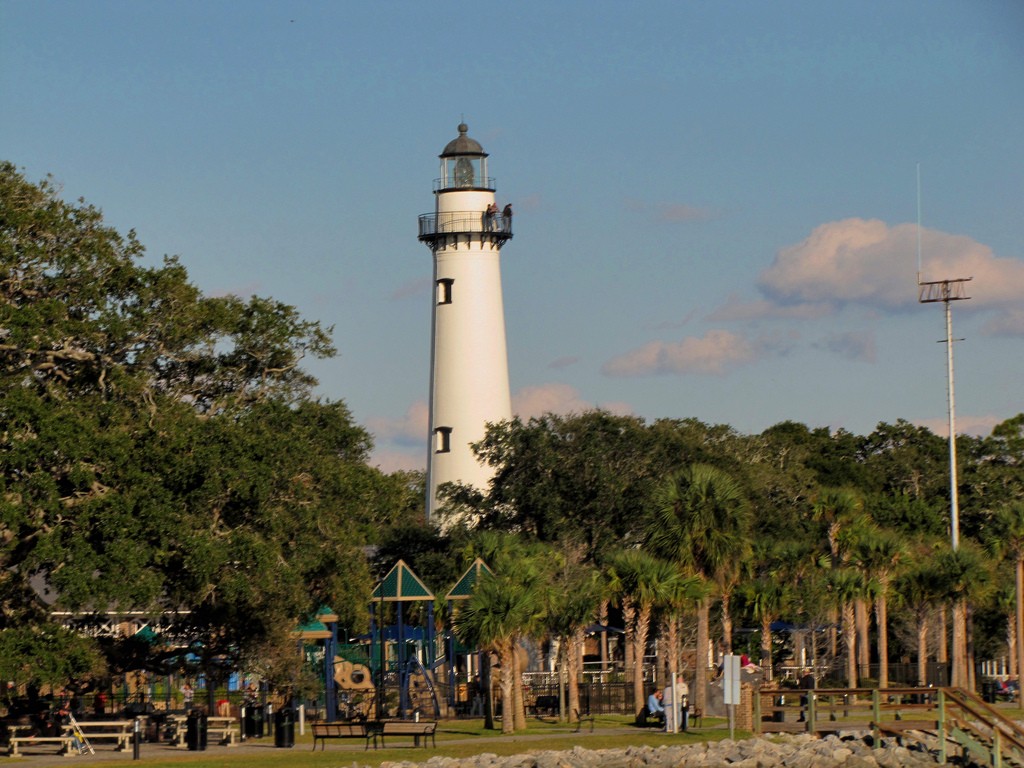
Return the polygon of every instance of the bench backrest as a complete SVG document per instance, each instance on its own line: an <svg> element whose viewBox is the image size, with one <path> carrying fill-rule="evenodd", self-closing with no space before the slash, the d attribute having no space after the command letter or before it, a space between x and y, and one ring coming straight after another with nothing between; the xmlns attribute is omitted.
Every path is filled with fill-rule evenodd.
<svg viewBox="0 0 1024 768"><path fill-rule="evenodd" d="M383 725L385 735L392 734L428 734L433 733L436 727L436 722L430 721L386 721Z"/></svg>
<svg viewBox="0 0 1024 768"><path fill-rule="evenodd" d="M312 726L314 736L325 736L329 737L334 736L366 736L366 729L365 724L359 723L314 723Z"/></svg>

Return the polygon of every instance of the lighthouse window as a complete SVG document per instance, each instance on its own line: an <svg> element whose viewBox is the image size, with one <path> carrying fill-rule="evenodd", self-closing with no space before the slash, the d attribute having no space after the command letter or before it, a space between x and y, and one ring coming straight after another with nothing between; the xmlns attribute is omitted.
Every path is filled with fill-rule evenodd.
<svg viewBox="0 0 1024 768"><path fill-rule="evenodd" d="M452 303L452 286L455 280L447 277L437 280L436 287L437 289L436 296L437 305L448 304Z"/></svg>
<svg viewBox="0 0 1024 768"><path fill-rule="evenodd" d="M474 188L483 182L483 162L481 157L453 157L444 158L442 173L444 188Z"/></svg>
<svg viewBox="0 0 1024 768"><path fill-rule="evenodd" d="M439 427L434 430L435 444L435 453L446 453L451 451L451 437L452 427Z"/></svg>

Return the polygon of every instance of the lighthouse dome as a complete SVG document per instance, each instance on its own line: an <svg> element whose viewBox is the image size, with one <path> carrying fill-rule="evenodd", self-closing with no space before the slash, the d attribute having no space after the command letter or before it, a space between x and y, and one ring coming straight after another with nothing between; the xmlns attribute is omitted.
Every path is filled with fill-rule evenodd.
<svg viewBox="0 0 1024 768"><path fill-rule="evenodd" d="M481 144L467 135L468 127L465 123L459 123L458 128L459 136L448 143L439 157L444 157L458 155L471 155L486 156Z"/></svg>

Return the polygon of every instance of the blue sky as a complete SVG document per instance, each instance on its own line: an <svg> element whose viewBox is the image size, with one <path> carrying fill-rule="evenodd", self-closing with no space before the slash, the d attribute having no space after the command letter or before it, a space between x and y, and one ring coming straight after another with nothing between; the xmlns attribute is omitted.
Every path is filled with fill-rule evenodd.
<svg viewBox="0 0 1024 768"><path fill-rule="evenodd" d="M924 278L972 277L969 300L953 306L958 429L980 435L1024 409L1024 5L1002 1L714 2L213 2L0 0L0 153L36 181L51 172L69 200L84 196L119 230L135 229L153 261L176 253L204 293L272 296L333 327L339 358L312 364L324 398L343 399L376 439L375 461L385 470L425 466L432 257L416 239L416 217L431 210L439 155L463 118L489 154L499 202L516 207L515 237L501 252L513 403L523 417L599 406L652 419L693 417L755 433L785 419L863 433L900 418L946 430L946 365L942 308L916 303L917 165L921 167Z"/></svg>

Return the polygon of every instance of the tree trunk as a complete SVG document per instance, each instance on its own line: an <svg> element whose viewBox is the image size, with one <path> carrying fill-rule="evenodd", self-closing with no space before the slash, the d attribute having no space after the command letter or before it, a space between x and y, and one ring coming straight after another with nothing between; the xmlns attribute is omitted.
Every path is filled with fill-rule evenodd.
<svg viewBox="0 0 1024 768"><path fill-rule="evenodd" d="M696 646L695 679L694 690L692 692L695 709L704 712L706 708L706 693L708 673L708 653L710 641L709 634L709 628L710 598L705 597L699 602L698 611L698 622Z"/></svg>
<svg viewBox="0 0 1024 768"><path fill-rule="evenodd" d="M952 616L952 673L951 686L966 688L969 684L967 669L966 616L966 602L962 598L956 600L953 605Z"/></svg>
<svg viewBox="0 0 1024 768"><path fill-rule="evenodd" d="M867 600L859 598L854 602L857 639L858 677L862 679L870 676L869 616Z"/></svg>
<svg viewBox="0 0 1024 768"><path fill-rule="evenodd" d="M917 656L918 678L918 685L923 687L927 685L927 648L928 620L927 616L923 616L918 619L917 626Z"/></svg>
<svg viewBox="0 0 1024 768"><path fill-rule="evenodd" d="M566 641L567 668L568 714L570 721L577 711L581 711L580 700L579 676L582 665L582 652L585 639L585 628L580 628Z"/></svg>
<svg viewBox="0 0 1024 768"><path fill-rule="evenodd" d="M888 688L888 648L887 625L887 599L884 585L875 602L876 619L878 636L877 642L879 665L878 684L879 688Z"/></svg>
<svg viewBox="0 0 1024 768"><path fill-rule="evenodd" d="M641 607L636 614L636 628L633 638L633 651L636 673L633 679L634 710L638 710L645 702L643 672L643 661L650 624L651 612L651 607Z"/></svg>
<svg viewBox="0 0 1024 768"><path fill-rule="evenodd" d="M513 645L512 664L514 678L513 679L513 697L512 701L513 707L513 721L515 730L526 730L527 724L525 709L525 703L523 694L522 673L522 664L519 644L517 640Z"/></svg>
<svg viewBox="0 0 1024 768"><path fill-rule="evenodd" d="M942 605L939 610L937 620L939 625L937 636L938 645L936 651L936 661L942 664L948 664L949 660L948 635L947 609L945 605Z"/></svg>
<svg viewBox="0 0 1024 768"><path fill-rule="evenodd" d="M842 633L845 650L847 666L847 687L856 689L858 680L857 673L856 642L855 611L853 602L845 604L842 610Z"/></svg>
<svg viewBox="0 0 1024 768"><path fill-rule="evenodd" d="M762 618L761 627L761 664L764 671L764 679L769 682L773 677L772 650L772 637L771 630L772 616Z"/></svg>
<svg viewBox="0 0 1024 768"><path fill-rule="evenodd" d="M967 686L968 690L973 691L978 691L976 677L975 652L973 638L973 608L971 604L965 601L964 627L965 663Z"/></svg>
<svg viewBox="0 0 1024 768"><path fill-rule="evenodd" d="M723 652L726 654L732 654L733 625L730 610L731 594L729 590L722 590L721 599L721 618L723 645Z"/></svg>
<svg viewBox="0 0 1024 768"><path fill-rule="evenodd" d="M499 646L498 653L500 668L500 684L502 692L502 734L511 734L515 732L514 715L514 683L515 667L514 658L515 654L513 641L509 640L504 642Z"/></svg>

